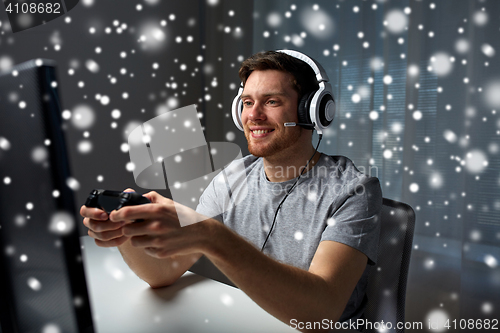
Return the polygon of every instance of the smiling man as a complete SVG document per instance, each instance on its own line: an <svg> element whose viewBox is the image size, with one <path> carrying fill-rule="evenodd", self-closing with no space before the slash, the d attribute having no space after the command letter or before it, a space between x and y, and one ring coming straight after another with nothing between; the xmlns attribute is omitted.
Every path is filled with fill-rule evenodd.
<svg viewBox="0 0 500 333"><path fill-rule="evenodd" d="M248 195L243 203L233 207L223 207L229 194L224 184L213 181L201 196L196 212L184 206L175 208L173 202L154 192L145 194L153 204L123 208L108 215L97 209L82 207L81 212L90 235L100 247L117 246L131 269L154 288L173 284L203 253L236 285L264 309L287 324L302 330L332 328L323 324L362 318L366 300L365 293L369 268L376 261L379 227L378 216L381 208L382 198L378 179L361 174L348 158L341 156L328 156L317 151L312 144L312 124L300 126L286 127L285 122L304 123L298 111L307 96L319 88L317 76L310 64L283 52L270 51L256 54L243 62L239 73L243 85L237 117L239 125L244 131L251 155L242 158L245 166L241 176L247 176ZM184 227L179 226L178 215L197 215L201 222ZM141 218L144 222L130 223Z"/></svg>
<svg viewBox="0 0 500 333"><path fill-rule="evenodd" d="M297 111L299 99L299 92L294 87L294 78L292 74L275 69L255 70L246 78L245 86L241 98L243 105L243 110L241 116L248 145L248 149L251 154L258 157L262 157L266 169L271 172L266 176L272 181L283 181L290 177L295 178L299 174L292 172L289 176L282 173L283 177L276 177L271 169L282 170L278 166L292 170L298 170L305 166L308 159L315 151L312 145L312 131L306 130L299 127L285 127L284 123L294 120L298 122L297 117ZM313 158L312 165L314 165L319 157L319 153Z"/></svg>

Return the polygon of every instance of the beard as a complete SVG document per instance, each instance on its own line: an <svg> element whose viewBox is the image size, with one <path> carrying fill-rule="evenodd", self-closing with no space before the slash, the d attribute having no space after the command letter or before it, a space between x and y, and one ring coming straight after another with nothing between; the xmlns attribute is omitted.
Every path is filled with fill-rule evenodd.
<svg viewBox="0 0 500 333"><path fill-rule="evenodd" d="M301 136L302 132L302 128L298 127L296 129L292 130L275 129L272 134L273 138L264 143L260 142L255 142L251 135L251 131L247 130L245 134L248 144L248 149L251 154L257 157L268 157L279 154L295 144Z"/></svg>

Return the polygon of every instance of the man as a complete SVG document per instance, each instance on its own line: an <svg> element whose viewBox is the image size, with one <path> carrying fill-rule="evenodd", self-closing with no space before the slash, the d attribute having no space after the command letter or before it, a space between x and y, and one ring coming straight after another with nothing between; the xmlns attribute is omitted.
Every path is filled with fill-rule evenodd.
<svg viewBox="0 0 500 333"><path fill-rule="evenodd" d="M257 53L245 61L240 68L240 77L243 83L241 120L251 155L245 157L248 194L243 203L228 209L221 207L227 192L223 185L212 182L202 196L196 212L186 207L175 209L172 201L154 192L145 195L153 204L123 208L108 215L97 209L82 207L81 212L90 235L100 247L117 246L126 262L137 275L155 288L172 284L203 254L210 260L236 285L265 310L285 323L298 322L320 322L325 319L335 321L360 318L364 309L368 268L376 259L379 228L378 217L381 207L382 197L378 180L361 174L347 158L339 156L331 157L317 152L312 145L312 131L301 127L284 127L285 122L299 122L297 110L300 97L319 87L312 68L302 61L281 52ZM185 227L179 227L178 215L191 215L215 216ZM279 204L287 194L304 167L305 171L277 213ZM137 218L145 221L132 224Z"/></svg>

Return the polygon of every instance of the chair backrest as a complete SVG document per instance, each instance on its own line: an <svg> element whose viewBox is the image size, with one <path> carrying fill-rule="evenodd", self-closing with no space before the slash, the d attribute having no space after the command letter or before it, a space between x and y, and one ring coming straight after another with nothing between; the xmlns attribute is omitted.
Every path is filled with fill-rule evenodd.
<svg viewBox="0 0 500 333"><path fill-rule="evenodd" d="M382 322L386 323L390 322L393 328L387 327L383 332L404 332L404 329L397 329L397 322L404 323L405 313L405 306L406 286L411 253L415 222L415 213L409 205L384 198L381 216L381 229L378 253L377 264L371 268L367 291L368 302L365 312L366 320L373 324ZM380 332L379 326L373 327L367 326L364 332Z"/></svg>

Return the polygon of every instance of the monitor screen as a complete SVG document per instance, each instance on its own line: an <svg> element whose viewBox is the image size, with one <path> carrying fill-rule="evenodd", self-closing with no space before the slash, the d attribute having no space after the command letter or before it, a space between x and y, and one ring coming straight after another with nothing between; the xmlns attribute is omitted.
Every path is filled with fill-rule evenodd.
<svg viewBox="0 0 500 333"><path fill-rule="evenodd" d="M7 73L0 75L0 269L0 322L3 332L94 332L86 283L83 267L77 224L80 220L75 211L68 158L65 143L54 61L37 59L15 66Z"/></svg>

